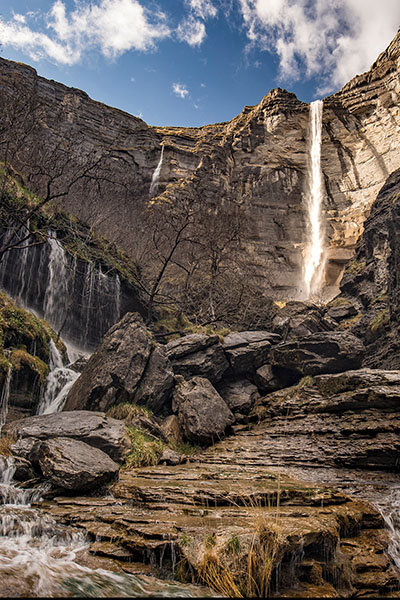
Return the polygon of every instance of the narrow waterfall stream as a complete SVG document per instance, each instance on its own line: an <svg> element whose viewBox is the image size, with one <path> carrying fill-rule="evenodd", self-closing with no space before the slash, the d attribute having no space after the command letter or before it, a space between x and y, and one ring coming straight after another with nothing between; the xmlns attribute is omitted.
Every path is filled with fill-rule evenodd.
<svg viewBox="0 0 400 600"><path fill-rule="evenodd" d="M9 365L6 377L1 391L0 400L0 436L1 434L1 430L6 421L8 410L9 399L10 391L10 386L12 374L12 369L11 365Z"/></svg>
<svg viewBox="0 0 400 600"><path fill-rule="evenodd" d="M50 352L50 371L47 377L46 384L43 396L37 410L37 414L49 414L61 411L63 408L68 394L73 384L79 376L79 373L63 365L62 357L53 340L50 340L49 348Z"/></svg>
<svg viewBox="0 0 400 600"><path fill-rule="evenodd" d="M162 145L161 148L161 153L159 161L155 170L153 173L149 192L150 196L156 195L155 194L155 193L158 187L159 183L161 169L163 161L164 149L164 145Z"/></svg>
<svg viewBox="0 0 400 600"><path fill-rule="evenodd" d="M318 100L310 103L310 151L308 185L308 191L306 201L307 223L307 237L308 241L304 251L303 274L304 299L308 299L318 294L321 289L325 265L324 248L324 237L322 219L322 206L324 195L323 177L321 167L321 150L322 128L323 100Z"/></svg>

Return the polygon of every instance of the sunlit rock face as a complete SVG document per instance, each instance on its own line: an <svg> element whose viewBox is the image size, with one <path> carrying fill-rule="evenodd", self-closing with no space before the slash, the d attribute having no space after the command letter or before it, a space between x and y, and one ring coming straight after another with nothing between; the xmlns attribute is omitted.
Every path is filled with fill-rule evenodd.
<svg viewBox="0 0 400 600"><path fill-rule="evenodd" d="M35 145L42 139L55 147L62 138L72 140L72 157L77 163L101 147L105 157L101 167L112 175L99 195L95 188L82 189L78 186L63 202L64 206L129 252L134 252L136 211L149 198L152 179L164 147L162 164L157 175L157 194L164 194L172 201L184 194L196 201L207 201L218 207L221 203L238 202L249 208L251 229L244 244L249 264L255 265L262 287L275 297L299 298L307 236L305 199L309 164L309 106L297 99L295 95L278 88L271 91L255 107L247 107L231 121L197 128L151 127L138 118L91 100L85 93L39 77L31 67L0 59L0 86L11 94L13 84L34 90L42 104L40 120L25 147L18 155L21 164ZM339 92L324 100L322 123L321 162L325 192L324 204L326 265L324 283L333 292L337 289L345 263L350 259L372 203L389 174L400 166L400 79L400 33L367 72L354 78ZM34 185L39 191L42 182L35 179Z"/></svg>

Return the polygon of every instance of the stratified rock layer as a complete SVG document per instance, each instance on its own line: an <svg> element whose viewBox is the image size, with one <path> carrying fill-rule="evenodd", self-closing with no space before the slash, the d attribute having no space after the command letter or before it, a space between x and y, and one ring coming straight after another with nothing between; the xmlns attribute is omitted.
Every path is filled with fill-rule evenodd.
<svg viewBox="0 0 400 600"><path fill-rule="evenodd" d="M252 227L242 245L248 250L248 263L257 270L263 287L275 295L296 297L302 281L302 250L307 242L305 209L304 205L308 169L309 107L293 94L278 88L270 91L257 106L247 107L232 121L198 128L150 127L139 119L91 100L85 93L39 77L31 67L0 59L0 82L4 98L16 96L16 90L40 103L40 117L18 156L17 169L28 165L30 156L45 138L50 153L63 139L71 141L71 164L80 164L94 151L103 153L99 178L103 171L114 174L100 196L96 187L77 188L64 200L64 206L130 252L133 248L137 210L149 196L152 175L159 161L161 144L165 151L157 192L172 203L184 196L192 202L208 202L218 210L219 203L240 203L248 208ZM326 194L323 208L327 227L328 262L326 279L328 286L337 286L345 263L349 260L372 203L389 174L400 166L399 110L398 105L400 90L399 77L400 33L381 55L368 72L354 78L339 92L324 100L321 158ZM32 178L37 190L42 190L43 180ZM22 121L16 128L15 137L22 134Z"/></svg>

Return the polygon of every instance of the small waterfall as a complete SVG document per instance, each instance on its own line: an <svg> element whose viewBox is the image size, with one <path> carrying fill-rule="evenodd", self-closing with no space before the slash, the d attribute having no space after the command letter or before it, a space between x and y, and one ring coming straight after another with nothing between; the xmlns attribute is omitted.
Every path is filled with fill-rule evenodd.
<svg viewBox="0 0 400 600"><path fill-rule="evenodd" d="M3 386L0 397L0 435L2 427L5 423L8 411L10 391L10 386L12 374L12 367L9 363L7 374Z"/></svg>
<svg viewBox="0 0 400 600"><path fill-rule="evenodd" d="M162 145L161 148L161 153L159 161L155 170L153 173L150 188L149 194L151 196L155 195L155 193L158 187L159 183L161 168L162 168L164 149L164 145Z"/></svg>
<svg viewBox="0 0 400 600"><path fill-rule="evenodd" d="M318 293L321 289L325 263L324 250L324 235L322 221L322 205L324 197L324 191L321 161L322 120L323 106L323 100L318 100L310 103L310 144L309 187L306 203L307 217L307 228L308 242L304 252L303 275L304 294L306 299Z"/></svg>
<svg viewBox="0 0 400 600"><path fill-rule="evenodd" d="M400 488L396 487L392 491L386 502L381 504L375 503L375 507L379 510L384 520L389 536L389 540L388 553L392 560L400 576Z"/></svg>
<svg viewBox="0 0 400 600"><path fill-rule="evenodd" d="M50 249L50 253L48 266L49 276L44 302L44 317L53 327L57 331L59 331L67 318L69 291L69 273L64 249L55 237L49 237L48 242Z"/></svg>
<svg viewBox="0 0 400 600"><path fill-rule="evenodd" d="M64 367L61 355L56 346L53 340L50 340L49 348L50 356L50 371L47 377L44 393L37 410L37 415L59 412L63 409L67 396L74 383L80 374L68 367Z"/></svg>

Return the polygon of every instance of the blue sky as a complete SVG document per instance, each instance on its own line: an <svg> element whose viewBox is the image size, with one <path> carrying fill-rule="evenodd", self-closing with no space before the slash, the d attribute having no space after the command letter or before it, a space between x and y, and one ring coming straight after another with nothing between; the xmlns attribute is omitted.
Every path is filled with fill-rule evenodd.
<svg viewBox="0 0 400 600"><path fill-rule="evenodd" d="M270 89L279 86L295 92L299 99L307 102L340 89L351 77L366 70L395 35L400 24L400 0L269 0L13 0L12 3L0 0L0 37L2 57L27 63L35 67L40 75L86 91L93 98L142 117L148 124L194 126L232 119L246 105L257 104Z"/></svg>

